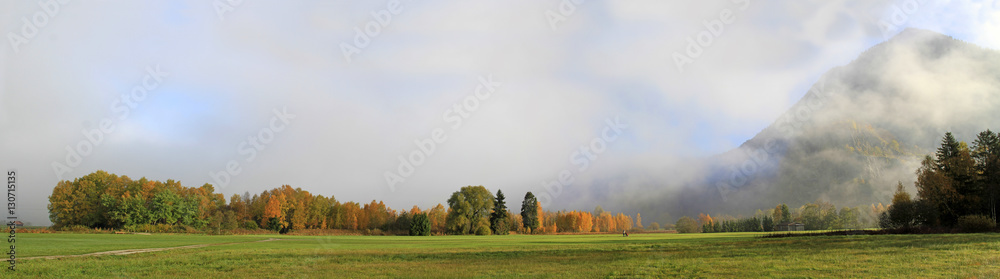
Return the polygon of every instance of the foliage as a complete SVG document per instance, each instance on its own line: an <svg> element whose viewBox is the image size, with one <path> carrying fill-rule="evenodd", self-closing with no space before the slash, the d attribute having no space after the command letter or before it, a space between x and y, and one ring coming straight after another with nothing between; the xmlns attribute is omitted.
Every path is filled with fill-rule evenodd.
<svg viewBox="0 0 1000 279"><path fill-rule="evenodd" d="M431 222L426 213L422 213L414 215L410 228L409 233L412 236L426 236L430 235L431 231Z"/></svg>
<svg viewBox="0 0 1000 279"><path fill-rule="evenodd" d="M675 226L678 233L695 233L700 231L699 227L698 222L693 219L689 217L684 216L677 221Z"/></svg>
<svg viewBox="0 0 1000 279"><path fill-rule="evenodd" d="M987 216L981 215L966 215L958 218L957 223L958 227L964 232L986 232L993 231L996 227L996 222L991 218Z"/></svg>
<svg viewBox="0 0 1000 279"><path fill-rule="evenodd" d="M507 208L505 202L505 197L500 189L498 190L494 202L494 206L490 215L490 227L493 234L502 235L507 235L509 231L510 227L508 220L508 214Z"/></svg>
<svg viewBox="0 0 1000 279"><path fill-rule="evenodd" d="M466 186L457 191L448 199L449 211L446 222L447 232L451 234L471 234L486 235L490 234L489 217L491 210L494 205L494 196L484 186Z"/></svg>
<svg viewBox="0 0 1000 279"><path fill-rule="evenodd" d="M1000 198L1000 139L993 131L987 130L978 134L971 148L964 142L959 142L949 131L942 139L941 144L934 156L926 156L917 172L917 201L926 203L927 208L919 208L924 214L919 218L922 224L952 226L957 225L959 216L972 215L984 215L995 221L997 217L996 207Z"/></svg>
<svg viewBox="0 0 1000 279"><path fill-rule="evenodd" d="M909 195L905 190L901 182L897 186L897 190L893 196L892 203L885 214L886 221L880 221L880 225L886 225L882 228L908 228L916 225L916 204L911 199Z"/></svg>
<svg viewBox="0 0 1000 279"><path fill-rule="evenodd" d="M774 226L776 225L774 222L772 217L768 215L766 215L761 218L762 231L766 232L770 232L774 230Z"/></svg>
<svg viewBox="0 0 1000 279"><path fill-rule="evenodd" d="M151 181L145 179L133 180L125 176L119 176L102 171L97 171L71 181L60 181L49 198L49 213L54 228L81 226L92 228L100 227L118 229L148 224L180 225L201 228L205 227L225 204L222 194L214 194L214 188L207 184L198 188L184 187L172 179L165 182Z"/></svg>
<svg viewBox="0 0 1000 279"><path fill-rule="evenodd" d="M529 230L529 232L533 232L538 229L540 225L538 213L540 210L540 206L535 196L531 192L527 192L522 203L521 210L520 214L522 218L523 227Z"/></svg>
<svg viewBox="0 0 1000 279"><path fill-rule="evenodd" d="M556 214L557 231L562 232L591 232L593 228L593 217L590 212L576 211L565 212L561 211Z"/></svg>
<svg viewBox="0 0 1000 279"><path fill-rule="evenodd" d="M660 230L660 226L658 222L651 222L647 228L649 230Z"/></svg>

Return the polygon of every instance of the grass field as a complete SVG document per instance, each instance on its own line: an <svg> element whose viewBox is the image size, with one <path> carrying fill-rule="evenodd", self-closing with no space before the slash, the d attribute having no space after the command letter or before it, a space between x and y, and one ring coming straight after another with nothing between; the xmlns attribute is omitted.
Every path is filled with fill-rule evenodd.
<svg viewBox="0 0 1000 279"><path fill-rule="evenodd" d="M764 239L753 233L721 233L717 234L635 234L626 238L616 234L602 235L549 235L396 237L388 236L293 236L279 235L240 236L67 234L18 234L18 258L60 255L73 255L112 250L182 246L196 244L222 244L203 247L136 254L19 260L17 272L1 271L2 278L29 277L186 277L209 278L245 277L269 278L330 277L509 277L513 276L590 278L595 277L964 277L1000 278L1000 234L904 235L796 237ZM257 242L269 238L281 238L279 241Z"/></svg>

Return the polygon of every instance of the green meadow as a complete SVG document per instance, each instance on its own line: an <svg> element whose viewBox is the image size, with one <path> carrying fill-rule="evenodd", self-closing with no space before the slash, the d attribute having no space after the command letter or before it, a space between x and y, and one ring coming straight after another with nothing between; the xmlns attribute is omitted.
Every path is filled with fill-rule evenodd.
<svg viewBox="0 0 1000 279"><path fill-rule="evenodd" d="M253 277L257 278L486 277L600 278L729 277L804 277L827 278L858 277L938 277L991 278L1000 277L1000 234L888 235L830 236L763 238L757 233L679 234L587 235L439 236L423 237L397 236L298 236L276 235L224 236L170 234L132 235L58 233L54 234L18 234L17 239L18 270L0 272L3 278L149 277L162 278L192 277L203 278ZM205 246L132 254L50 258L29 258L44 256L76 255L117 250L176 247L205 244Z"/></svg>

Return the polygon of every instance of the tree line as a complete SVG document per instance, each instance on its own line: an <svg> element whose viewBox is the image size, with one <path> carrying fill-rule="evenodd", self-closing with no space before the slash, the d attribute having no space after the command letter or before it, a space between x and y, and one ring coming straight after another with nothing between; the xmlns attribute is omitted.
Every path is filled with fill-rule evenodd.
<svg viewBox="0 0 1000 279"><path fill-rule="evenodd" d="M989 130L978 134L971 147L965 141L959 141L949 132L944 135L940 145L935 154L925 156L916 172L917 178L915 184L918 193L914 199L905 190L902 183L898 184L890 206L880 217L879 225L884 228L938 227L962 228L968 230L991 230L996 227L997 214L996 210L1000 197L1000 135Z"/></svg>
<svg viewBox="0 0 1000 279"><path fill-rule="evenodd" d="M774 231L776 226L780 224L793 222L802 223L806 230L822 230L859 229L867 227L872 224L881 211L877 211L874 205L870 211L866 212L859 207L842 207L839 211L833 203L817 201L813 203L807 203L794 210L790 209L786 204L780 204L773 208L765 211L759 210L752 216L739 218L728 216L712 217L711 215L702 213L695 219L686 216L679 219L675 225L678 232L686 233L745 232L767 232Z"/></svg>
<svg viewBox="0 0 1000 279"><path fill-rule="evenodd" d="M197 231L218 232L240 230L268 230L280 232L313 229L336 229L378 234L384 233L420 235L441 234L480 234L583 232L611 232L633 229L632 217L621 213L568 211L549 212L544 210L531 192L527 192L522 202L520 215L507 210L506 197L499 189L495 195L482 186L466 186L452 194L445 204L426 209L414 206L409 210L395 210L376 200L363 204L350 201L340 202L332 196L315 195L307 191L286 185L252 195L248 193L232 195L228 201L209 184L198 187L185 187L175 180L154 181L143 178L137 180L101 171L97 171L71 181L60 181L53 190L48 207L54 229L97 228L136 231L173 231L188 232Z"/></svg>

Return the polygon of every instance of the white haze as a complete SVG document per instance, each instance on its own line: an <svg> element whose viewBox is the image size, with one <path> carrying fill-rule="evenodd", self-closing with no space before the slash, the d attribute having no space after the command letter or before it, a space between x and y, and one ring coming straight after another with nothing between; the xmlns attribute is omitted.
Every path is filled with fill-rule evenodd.
<svg viewBox="0 0 1000 279"><path fill-rule="evenodd" d="M559 11L562 1L401 1L402 11L348 64L338 45L354 40L356 27L362 27L390 1L329 2L319 1L244 1L221 19L210 1L59 1L59 10L29 42L14 48L8 39L51 2L44 1L5 1L0 6L0 29L6 39L0 52L0 168L19 170L21 219L37 224L47 224L47 197L59 179L51 164L66 162L67 147L85 140L80 130L98 128L102 119L120 116L112 108L116 99L142 82L147 68L158 66L169 75L100 144L62 179L72 179L97 170L158 180L175 179L190 187L214 182L208 173L222 171L230 159L242 163L242 171L225 187L215 186L222 194L255 193L287 184L344 201L385 200L392 208L427 207L440 203L461 186L480 185L505 191L515 211L525 191L546 192L541 183L557 179L560 171L571 170L576 180L550 201L549 209L591 209L586 200L613 197L620 200L651 195L648 187L671 188L702 176L686 162L734 149L779 117L828 69L841 65L905 27L925 28L994 49L1000 47L998 1L926 1L907 13L899 28L884 33L879 26L909 1L584 1L553 30L545 14ZM416 150L413 140L428 138L435 128L445 128L448 139L393 192L382 175L397 168L397 158ZM689 38L706 30L702 22L716 19L728 8L736 19L681 73L671 55L684 52ZM570 160L574 150L600 136L606 120L618 117L629 126L584 172ZM474 92L481 76L491 76L502 84L456 131L441 115ZM296 117L250 162L236 150L241 142L269 125L273 110L285 108ZM921 86L928 78L899 72L885 79L932 94L933 84ZM964 111L973 97L946 109ZM607 210L628 209L624 204L603 204ZM975 91L990 84L969 84L967 91ZM954 65L957 78L962 78L961 60ZM929 121L955 114L943 111Z"/></svg>

